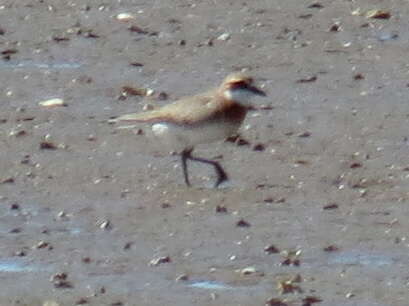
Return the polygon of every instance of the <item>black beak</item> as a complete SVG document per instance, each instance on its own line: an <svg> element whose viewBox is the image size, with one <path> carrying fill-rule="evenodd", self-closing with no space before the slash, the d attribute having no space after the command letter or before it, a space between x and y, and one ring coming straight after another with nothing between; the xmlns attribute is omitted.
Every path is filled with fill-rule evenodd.
<svg viewBox="0 0 409 306"><path fill-rule="evenodd" d="M247 86L248 90L249 90L255 94L260 96L265 97L266 95L266 93L260 89L254 86L250 85Z"/></svg>

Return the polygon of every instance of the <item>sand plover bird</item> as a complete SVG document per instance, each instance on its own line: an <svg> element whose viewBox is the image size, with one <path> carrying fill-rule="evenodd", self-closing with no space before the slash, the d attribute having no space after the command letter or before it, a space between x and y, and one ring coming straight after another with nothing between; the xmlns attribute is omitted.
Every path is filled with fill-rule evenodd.
<svg viewBox="0 0 409 306"><path fill-rule="evenodd" d="M153 134L159 138L172 150L180 154L185 183L190 186L187 164L188 160L206 164L213 166L217 175L216 188L229 177L217 161L191 156L195 145L225 139L235 133L240 126L246 115L250 98L256 95L263 96L267 95L262 90L254 86L252 78L242 73L234 73L227 76L219 87L202 94L183 98L155 110L145 112L123 115L113 120L117 123L126 121L151 123Z"/></svg>

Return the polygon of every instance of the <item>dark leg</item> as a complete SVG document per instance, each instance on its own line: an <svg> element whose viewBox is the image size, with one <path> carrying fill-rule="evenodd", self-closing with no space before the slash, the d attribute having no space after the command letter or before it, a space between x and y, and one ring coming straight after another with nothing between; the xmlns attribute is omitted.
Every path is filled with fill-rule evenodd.
<svg viewBox="0 0 409 306"><path fill-rule="evenodd" d="M218 162L202 158L195 157L191 156L192 149L189 150L186 150L182 152L182 165L186 184L190 187L190 183L188 177L186 161L188 159L199 162L212 165L215 169L217 176L217 180L215 185L215 189L216 188L223 182L229 179L226 173L223 169Z"/></svg>
<svg viewBox="0 0 409 306"><path fill-rule="evenodd" d="M187 160L190 156L192 149L188 149L190 150L186 150L181 153L181 157L182 165L183 172L186 185L190 187L191 186L188 175L187 162Z"/></svg>

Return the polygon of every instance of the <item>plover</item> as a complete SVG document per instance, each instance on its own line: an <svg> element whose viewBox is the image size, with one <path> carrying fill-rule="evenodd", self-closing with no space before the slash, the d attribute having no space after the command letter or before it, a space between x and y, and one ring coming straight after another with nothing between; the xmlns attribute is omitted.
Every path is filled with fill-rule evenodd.
<svg viewBox="0 0 409 306"><path fill-rule="evenodd" d="M232 73L226 77L220 86L205 93L183 98L157 109L140 113L127 114L114 119L115 122L122 122L126 121L151 123L153 134L159 138L169 149L180 154L184 178L186 185L191 186L186 162L189 160L210 165L214 167L217 177L215 188L228 179L228 176L219 163L215 161L193 156L192 152L195 145L226 139L237 131L245 117L249 106L250 98L256 95L266 96L265 92L253 85L253 78L243 73Z"/></svg>

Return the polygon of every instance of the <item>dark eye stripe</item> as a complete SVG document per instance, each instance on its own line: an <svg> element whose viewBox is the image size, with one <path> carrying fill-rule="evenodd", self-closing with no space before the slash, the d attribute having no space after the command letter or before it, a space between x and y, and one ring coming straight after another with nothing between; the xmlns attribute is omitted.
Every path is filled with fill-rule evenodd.
<svg viewBox="0 0 409 306"><path fill-rule="evenodd" d="M231 84L231 88L237 89L238 88L246 88L248 87L248 83L245 81L239 81Z"/></svg>

